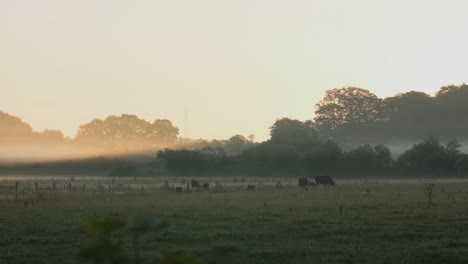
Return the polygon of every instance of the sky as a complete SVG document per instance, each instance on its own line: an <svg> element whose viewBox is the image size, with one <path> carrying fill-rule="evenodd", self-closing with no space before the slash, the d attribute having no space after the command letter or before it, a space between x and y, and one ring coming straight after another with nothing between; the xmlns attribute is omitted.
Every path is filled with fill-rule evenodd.
<svg viewBox="0 0 468 264"><path fill-rule="evenodd" d="M147 120L168 119L181 129L181 135L193 138L224 139L236 134L247 135L254 134L257 140L267 140L270 127L277 118L286 117L303 120L312 119L316 104L328 89L352 86L367 89L381 97L412 90L423 91L433 95L442 85L468 83L468 36L466 32L468 1L462 0L287 0L196 0L98 0L13 0L0 0L0 110L20 117L38 131L45 129L59 129L72 138L81 124L110 115L135 114ZM187 131L184 130L186 107L187 111Z"/></svg>

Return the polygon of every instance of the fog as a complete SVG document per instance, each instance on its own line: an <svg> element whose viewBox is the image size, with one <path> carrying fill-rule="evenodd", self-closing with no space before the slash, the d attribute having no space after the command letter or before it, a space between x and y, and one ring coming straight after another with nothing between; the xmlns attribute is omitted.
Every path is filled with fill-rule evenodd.
<svg viewBox="0 0 468 264"><path fill-rule="evenodd" d="M399 156L409 149L414 145L420 143L424 139L422 138L421 140L405 141L382 142L377 141L360 142L358 143L354 142L354 144L349 143L347 144L341 144L343 150L348 151L360 146L361 145L365 144L369 144L373 145L382 144L386 146L390 151L392 155L392 157L396 159ZM461 151L459 152L468 153L468 141L460 141L459 144L461 145L459 149ZM447 142L441 141L442 144L449 142L447 140Z"/></svg>
<svg viewBox="0 0 468 264"><path fill-rule="evenodd" d="M182 138L177 128L167 119L146 120L133 114L111 115L104 118L97 118L81 125L74 138L67 138L58 130L35 131L33 127L12 114L0 112L0 162L20 164L43 162L63 162L61 169L77 169L76 164L66 165L73 160L95 160L101 158L124 160L120 170L114 171L119 162L112 163L112 167L104 168L111 163L100 163L99 170L116 175L134 174L143 175L169 174L252 175L259 174L263 176L322 173L366 175L386 175L402 173L423 175L432 170L440 174L461 176L468 167L467 151L468 109L466 102L468 98L468 84L442 86L434 96L420 92L412 91L386 98L380 98L368 90L355 87L346 87L327 90L323 99L316 104L314 117L305 121L291 118L278 118L270 127L270 137L264 142L255 142L255 135L234 135L228 139L211 140ZM58 167L56 163L49 170L42 168L44 172ZM87 166L86 162L81 161L81 166Z"/></svg>
<svg viewBox="0 0 468 264"><path fill-rule="evenodd" d="M66 145L58 145L54 144L48 145L30 144L5 144L0 146L0 161L10 163L38 162L43 161L51 161L82 158L95 156L101 154L95 150Z"/></svg>

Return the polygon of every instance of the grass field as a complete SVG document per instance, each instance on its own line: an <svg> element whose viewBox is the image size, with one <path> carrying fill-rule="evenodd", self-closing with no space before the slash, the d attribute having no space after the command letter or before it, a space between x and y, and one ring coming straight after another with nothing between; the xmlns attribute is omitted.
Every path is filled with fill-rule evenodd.
<svg viewBox="0 0 468 264"><path fill-rule="evenodd" d="M167 220L170 224L168 228L157 233L149 233L142 237L141 249L145 257L156 255L158 249L183 249L207 263L429 263L468 263L468 182L457 180L436 180L433 196L433 205L429 205L424 189L425 180L395 180L337 181L337 188L317 188L307 191L300 191L296 184L296 179L280 180L285 188L275 188L276 179L259 179L248 181L244 179L220 178L203 179L199 181L222 182L227 192L204 192L176 193L160 188L166 180L172 185L184 187L189 178L138 178L75 178L71 182L69 178L20 178L18 193L15 188L16 178L4 178L0 183L0 263L79 263L77 256L81 246L89 242L90 238L82 228L89 219L112 217L126 219L132 216L147 216ZM256 184L257 190L253 192L245 192L245 187L251 183ZM53 191L53 181L57 185Z"/></svg>

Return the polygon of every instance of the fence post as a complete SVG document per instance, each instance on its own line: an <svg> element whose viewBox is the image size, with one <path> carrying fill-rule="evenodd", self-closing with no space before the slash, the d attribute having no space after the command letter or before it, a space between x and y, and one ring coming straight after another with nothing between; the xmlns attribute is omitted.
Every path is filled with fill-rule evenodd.
<svg viewBox="0 0 468 264"><path fill-rule="evenodd" d="M18 198L18 193L19 185L19 181L16 181L15 186L15 200L19 199Z"/></svg>

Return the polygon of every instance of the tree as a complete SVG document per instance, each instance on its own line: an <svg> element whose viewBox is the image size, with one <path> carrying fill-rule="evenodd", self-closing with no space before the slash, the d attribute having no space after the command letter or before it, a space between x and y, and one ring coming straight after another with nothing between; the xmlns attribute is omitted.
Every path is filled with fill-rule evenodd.
<svg viewBox="0 0 468 264"><path fill-rule="evenodd" d="M365 144L358 147L349 151L343 153L339 161L339 167L348 173L368 173L374 171L375 167L375 154L374 150L371 145Z"/></svg>
<svg viewBox="0 0 468 264"><path fill-rule="evenodd" d="M11 143L29 143L34 140L34 135L32 127L28 124L24 122L19 118L0 111L0 142Z"/></svg>
<svg viewBox="0 0 468 264"><path fill-rule="evenodd" d="M165 162L167 168L172 171L185 174L189 173L193 173L202 172L205 168L207 166L205 157L203 153L199 151L185 150L174 150L166 149L163 151L159 151L157 155L157 160Z"/></svg>
<svg viewBox="0 0 468 264"><path fill-rule="evenodd" d="M254 144L250 140L245 137L241 135L236 135L228 139L224 144L224 148L227 154L230 155L237 155L241 153L243 151L253 146Z"/></svg>
<svg viewBox="0 0 468 264"><path fill-rule="evenodd" d="M446 144L445 149L446 153L451 156L458 156L461 154L460 150L461 144L459 144L457 140L451 140Z"/></svg>
<svg viewBox="0 0 468 264"><path fill-rule="evenodd" d="M395 137L399 139L413 139L417 137L433 135L434 134L438 134L437 129L438 125L434 125L433 116L434 118L433 98L429 95L421 92L412 91L406 93L395 95L397 96L386 98L384 101L385 106L389 111L389 118L386 127L387 136Z"/></svg>
<svg viewBox="0 0 468 264"><path fill-rule="evenodd" d="M155 141L155 144L160 145L170 145L174 144L177 140L179 132L178 128L172 125L170 121L166 119L158 119L151 124L146 132L146 137Z"/></svg>
<svg viewBox="0 0 468 264"><path fill-rule="evenodd" d="M464 176L464 177L468 176L468 155L462 155L456 162L457 177L458 176Z"/></svg>
<svg viewBox="0 0 468 264"><path fill-rule="evenodd" d="M302 121L287 118L283 118L277 120L270 128L270 136L271 134L270 143L280 144L291 145L296 147L300 149L304 149L316 147L320 144L320 139L318 131L314 127L311 121L300 122Z"/></svg>
<svg viewBox="0 0 468 264"><path fill-rule="evenodd" d="M468 92L468 85L464 83L463 82L460 86L454 85L442 86L436 94L436 98L440 98L446 96L454 96L456 97L462 95L466 96Z"/></svg>
<svg viewBox="0 0 468 264"><path fill-rule="evenodd" d="M393 160L391 156L390 150L385 146L381 144L377 145L373 147L369 144L365 144L344 153L343 154L339 162L339 167L348 173L384 173L388 172L391 168L393 164Z"/></svg>
<svg viewBox="0 0 468 264"><path fill-rule="evenodd" d="M378 163L378 168L388 169L392 167L394 162L390 151L389 148L382 144L377 144L379 145L374 146L374 150L376 158L376 162Z"/></svg>
<svg viewBox="0 0 468 264"><path fill-rule="evenodd" d="M446 139L451 138L465 139L468 138L468 84L463 84L458 86L453 85L441 87L434 99L434 111L431 115L431 124L437 127L439 131L438 134Z"/></svg>
<svg viewBox="0 0 468 264"><path fill-rule="evenodd" d="M202 154L208 157L225 157L226 155L225 151L224 149L220 147L216 147L206 146L207 147L203 147L200 151Z"/></svg>
<svg viewBox="0 0 468 264"><path fill-rule="evenodd" d="M325 171L335 167L337 162L339 159L342 152L341 148L333 141L328 140L316 148L305 151L304 155L304 159L306 164L310 169L314 170L318 170Z"/></svg>
<svg viewBox="0 0 468 264"><path fill-rule="evenodd" d="M447 145L448 149L441 144L437 138L432 136L427 138L421 143L417 144L399 156L398 160L398 164L400 168L410 173L417 175L429 175L436 176L434 175L442 176L455 175L456 170L455 165L460 155L454 155L455 151L453 142Z"/></svg>
<svg viewBox="0 0 468 264"><path fill-rule="evenodd" d="M178 128L174 127L169 120L157 120L151 123L134 115L128 115L124 114L120 116L109 116L104 120L96 119L80 127L75 140L76 144L89 144L106 148L112 150L128 150L156 148L160 148L168 146L175 143L179 132Z"/></svg>
<svg viewBox="0 0 468 264"><path fill-rule="evenodd" d="M240 157L243 162L250 163L256 163L260 165L265 166L271 173L271 168L282 169L288 170L291 166L296 167L300 154L298 150L295 146L291 145L274 143L270 142L264 142L253 148L248 149L242 152Z"/></svg>
<svg viewBox="0 0 468 264"><path fill-rule="evenodd" d="M47 129L40 133L37 133L39 142L49 144L62 144L66 142L66 141L65 137L61 131L57 130L51 130Z"/></svg>
<svg viewBox="0 0 468 264"><path fill-rule="evenodd" d="M21 144L63 144L67 143L65 137L61 131L55 130L47 129L42 132L35 132L32 128L28 123L24 122L19 118L0 111L0 143Z"/></svg>
<svg viewBox="0 0 468 264"><path fill-rule="evenodd" d="M345 124L357 124L382 121L387 118L382 104L382 100L368 90L352 87L348 87L346 88L327 90L325 96L316 106L314 122L318 128L326 130L333 130Z"/></svg>

